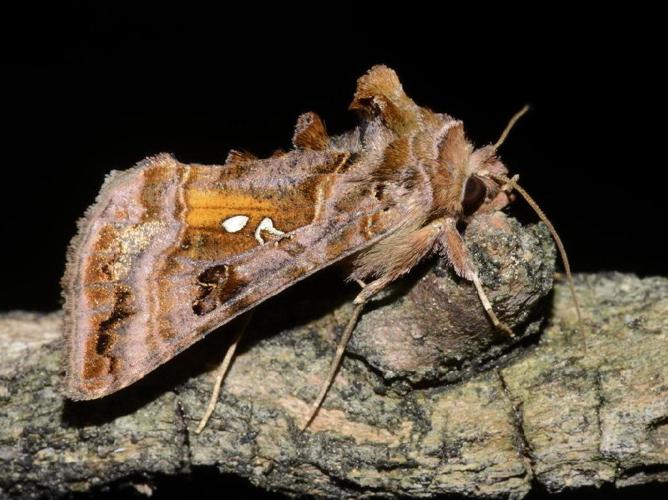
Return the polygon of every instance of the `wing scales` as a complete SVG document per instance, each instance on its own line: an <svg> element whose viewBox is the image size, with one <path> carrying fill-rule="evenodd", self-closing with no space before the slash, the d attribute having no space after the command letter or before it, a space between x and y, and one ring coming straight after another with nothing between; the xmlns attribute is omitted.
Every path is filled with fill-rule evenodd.
<svg viewBox="0 0 668 500"><path fill-rule="evenodd" d="M373 216L382 209L376 200L359 199L359 211L313 221L318 194L327 189L333 200L319 212L335 211L336 190L356 190L342 179L343 174L328 173L321 163L329 162L334 170L340 162L340 154L320 153L322 161L311 177L301 167L282 174L284 185L273 192L265 188L260 196L248 178L225 178L225 167L180 164L167 154L154 158L108 182L83 226L66 274L67 325L71 354L67 385L70 398L89 399L104 396L134 382L217 327L318 270L361 249L379 238L393 226L391 213L382 220ZM254 234L263 218L271 219L272 227L285 236L263 233L266 243L261 244ZM235 232L226 232L221 223L229 217L247 215L247 225Z"/></svg>

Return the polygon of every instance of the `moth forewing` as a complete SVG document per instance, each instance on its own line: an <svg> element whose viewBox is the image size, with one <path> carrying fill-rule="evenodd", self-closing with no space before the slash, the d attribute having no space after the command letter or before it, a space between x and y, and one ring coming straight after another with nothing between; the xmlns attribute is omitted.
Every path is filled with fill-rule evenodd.
<svg viewBox="0 0 668 500"><path fill-rule="evenodd" d="M136 381L219 326L316 271L367 246L395 228L404 216L401 202L385 207L378 199L364 196L366 187L348 180L353 166L343 164L353 153L335 150L322 152L297 150L279 157L245 162L241 170L236 163L220 166L184 165L168 155L160 155L110 179L80 225L80 233L72 243L64 283L66 306L66 328L69 338L67 393L72 399L90 399L107 395Z"/></svg>

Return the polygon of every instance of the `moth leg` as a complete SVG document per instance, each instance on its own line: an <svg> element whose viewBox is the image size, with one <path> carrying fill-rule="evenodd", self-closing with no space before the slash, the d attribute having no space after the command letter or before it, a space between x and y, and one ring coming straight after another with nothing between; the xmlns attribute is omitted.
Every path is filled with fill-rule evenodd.
<svg viewBox="0 0 668 500"><path fill-rule="evenodd" d="M353 282L354 280L363 290L367 285L365 282L358 278L354 276L352 278Z"/></svg>
<svg viewBox="0 0 668 500"><path fill-rule="evenodd" d="M367 284L354 300L353 303L357 305L363 304L367 301L374 295L380 291L392 282L394 278L386 275Z"/></svg>
<svg viewBox="0 0 668 500"><path fill-rule="evenodd" d="M311 407L307 418L301 428L301 432L307 429L314 418L323 402L332 384L340 365L347 344L353 332L364 306L364 302L355 306L353 313L337 346L336 352L329 369L328 373L317 397Z"/></svg>
<svg viewBox="0 0 668 500"><path fill-rule="evenodd" d="M358 267L356 271L364 275L379 276L375 280L365 285L360 293L354 300L354 304L361 304L383 289L388 285L408 272L433 250L444 229L444 219L440 218L434 220L425 226L404 233L400 232L371 248L369 252L361 256L357 263ZM352 279L357 279L354 274Z"/></svg>
<svg viewBox="0 0 668 500"><path fill-rule="evenodd" d="M398 234L393 240L379 245L380 251L368 253L357 265L362 268L378 269L381 276L373 281L366 284L353 273L352 277L363 289L354 300L355 308L352 316L340 340L328 374L318 396L312 406L308 418L301 430L305 430L316 415L335 377L347 344L351 336L365 304L370 298L398 278L409 271L426 255L433 250L434 246L443 230L444 219L436 219L426 226L421 228ZM373 274L368 271L361 274Z"/></svg>
<svg viewBox="0 0 668 500"><path fill-rule="evenodd" d="M491 304L482 287L476 271L472 277L472 281L475 287L482 305L495 327L512 337L516 336L515 335L511 328L504 323L500 321L494 312Z"/></svg>
<svg viewBox="0 0 668 500"><path fill-rule="evenodd" d="M200 434L205 427L207 423L214 411L219 398L221 387L230 366L233 360L235 352L244 334L253 315L253 311L250 311L243 316L235 337L228 348L224 358L216 374L216 378L209 402L206 410L195 432L196 434Z"/></svg>
<svg viewBox="0 0 668 500"><path fill-rule="evenodd" d="M474 266L463 239L456 227L456 221L450 218L445 220L444 231L441 238L441 244L450 263L458 275L472 282L475 287L480 300L487 314L495 327L511 336L515 336L513 332L509 327L499 320L493 310L492 305L482 287L477 271Z"/></svg>

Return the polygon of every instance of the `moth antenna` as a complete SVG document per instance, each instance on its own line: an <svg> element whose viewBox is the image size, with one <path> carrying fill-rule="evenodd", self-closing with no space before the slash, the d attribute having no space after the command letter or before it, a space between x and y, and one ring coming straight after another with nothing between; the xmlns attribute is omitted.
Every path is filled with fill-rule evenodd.
<svg viewBox="0 0 668 500"><path fill-rule="evenodd" d="M218 370L215 382L207 408L195 432L196 434L200 434L203 430L214 411L219 398L221 387L230 366L233 360L236 349L244 334L253 315L253 311L251 310L243 316L242 322L232 343L228 348L224 358Z"/></svg>
<svg viewBox="0 0 668 500"><path fill-rule="evenodd" d="M511 179L504 175L491 173L486 174L493 179L507 184L512 189L518 191L535 212L541 220L548 228L556 244L562 260L579 322L583 321L582 320L579 304L575 290L569 262L565 248L556 230L545 214L535 201L517 182L515 178Z"/></svg>
<svg viewBox="0 0 668 500"><path fill-rule="evenodd" d="M498 150L500 146L504 143L510 131L521 117L529 111L530 107L526 104L522 109L514 114L510 120L499 138L493 147L494 150Z"/></svg>
<svg viewBox="0 0 668 500"><path fill-rule="evenodd" d="M326 395L332 384L340 365L347 344L353 332L364 306L364 302L355 306L353 313L338 344L335 356L331 364L326 378L316 399L312 405L308 416L300 430L304 432L313 420L317 413Z"/></svg>

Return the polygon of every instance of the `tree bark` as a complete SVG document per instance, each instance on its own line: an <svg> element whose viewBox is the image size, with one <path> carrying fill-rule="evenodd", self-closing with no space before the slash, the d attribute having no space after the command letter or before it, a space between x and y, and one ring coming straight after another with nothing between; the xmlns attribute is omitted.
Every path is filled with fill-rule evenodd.
<svg viewBox="0 0 668 500"><path fill-rule="evenodd" d="M294 495L341 496L426 496L448 493L479 497L521 498L536 487L553 491L610 484L615 487L668 481L668 279L616 274L578 275L575 280L585 319L578 325L567 287L559 282L546 300L539 300L550 288L552 267L541 263L510 272L488 265L490 278L482 279L499 314L521 334L515 341L489 330L484 314L469 318L467 310L479 306L472 287L440 270L425 267L410 284L373 304L354 334L355 339L321 411L305 433L298 430L326 372L337 338L351 310L352 287L335 297L322 283L339 276L316 278L261 306L224 385L219 404L207 428L199 436L193 432L207 404L215 366L221 360L230 334L213 334L137 384L101 400L79 403L64 400L59 391L63 375L61 314L9 313L0 319L0 498L50 498L130 484L146 494L166 480L202 467L243 476L259 487ZM554 255L540 228L507 245ZM445 289L449 307L425 307L425 301L436 296ZM484 278L485 262L493 262L496 249L476 258ZM477 325L456 334L444 320ZM531 284L513 288L521 271L532 278ZM550 313L545 325L539 329L541 309Z"/></svg>

